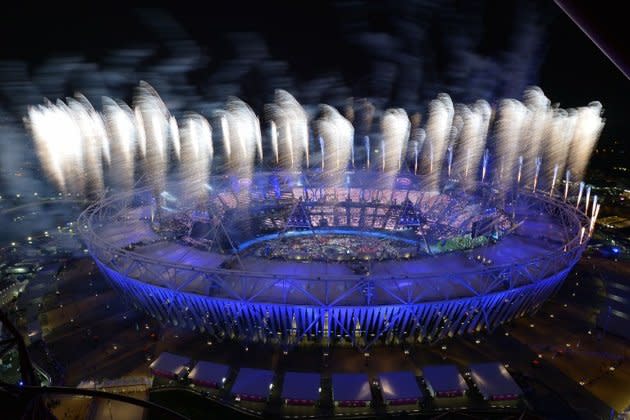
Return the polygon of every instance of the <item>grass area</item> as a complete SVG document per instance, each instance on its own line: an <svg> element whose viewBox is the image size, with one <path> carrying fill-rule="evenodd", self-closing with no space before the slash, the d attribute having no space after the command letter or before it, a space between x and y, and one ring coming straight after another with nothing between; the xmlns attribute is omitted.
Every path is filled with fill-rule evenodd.
<svg viewBox="0 0 630 420"><path fill-rule="evenodd" d="M228 419L251 419L255 418L221 405L213 401L188 391L182 390L155 390L150 392L149 400L155 403L166 407L192 419L215 419L219 420ZM150 412L146 419L151 420L170 420L170 418L159 413Z"/></svg>

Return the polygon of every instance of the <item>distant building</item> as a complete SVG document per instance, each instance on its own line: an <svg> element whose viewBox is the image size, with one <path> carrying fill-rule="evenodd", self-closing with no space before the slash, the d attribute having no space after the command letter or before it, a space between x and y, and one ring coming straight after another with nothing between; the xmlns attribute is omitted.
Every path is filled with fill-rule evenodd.
<svg viewBox="0 0 630 420"><path fill-rule="evenodd" d="M188 368L191 361L189 358L166 352L162 352L151 364L150 369L153 375L173 379L183 378L188 372Z"/></svg>
<svg viewBox="0 0 630 420"><path fill-rule="evenodd" d="M415 376L412 372L404 371L394 372L381 373L379 376L380 389L382 396L384 402L391 405L408 404L417 404L422 398L422 393L419 387Z"/></svg>
<svg viewBox="0 0 630 420"><path fill-rule="evenodd" d="M470 370L472 379L485 400L489 400L493 401L500 400L517 400L523 393L521 389L511 376L505 367L499 362L492 362L490 363L482 363L470 365Z"/></svg>
<svg viewBox="0 0 630 420"><path fill-rule="evenodd" d="M230 368L226 365L204 361L199 361L194 367L189 374L188 379L196 385L213 388L221 388L225 382Z"/></svg>
<svg viewBox="0 0 630 420"><path fill-rule="evenodd" d="M320 398L321 384L321 376L319 373L307 372L286 372L284 376L283 386L282 390L281 397L287 405L315 405Z"/></svg>
<svg viewBox="0 0 630 420"><path fill-rule="evenodd" d="M231 390L232 395L238 400L263 401L267 399L273 386L273 372L270 370L246 368L241 368Z"/></svg>
<svg viewBox="0 0 630 420"><path fill-rule="evenodd" d="M432 397L452 397L463 396L468 389L465 381L457 369L455 365L436 365L432 366L424 366L422 369L423 376L428 389Z"/></svg>
<svg viewBox="0 0 630 420"><path fill-rule="evenodd" d="M332 376L333 398L335 405L340 406L368 406L372 399L372 395L368 375L363 373L334 373Z"/></svg>

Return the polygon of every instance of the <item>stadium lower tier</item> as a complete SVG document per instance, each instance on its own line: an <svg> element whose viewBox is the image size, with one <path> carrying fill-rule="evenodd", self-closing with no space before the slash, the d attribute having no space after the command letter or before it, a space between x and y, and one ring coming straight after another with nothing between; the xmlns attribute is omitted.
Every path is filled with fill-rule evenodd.
<svg viewBox="0 0 630 420"><path fill-rule="evenodd" d="M377 343L390 344L400 342L435 342L444 338L486 330L492 331L498 326L515 318L536 312L542 303L559 289L572 266L551 276L528 285L488 294L441 301L384 305L348 306L274 304L213 297L179 291L142 282L125 276L97 260L98 266L117 290L137 307L163 323L191 329L218 340L231 339L287 345L294 345L304 342L318 343L345 342L365 348Z"/></svg>

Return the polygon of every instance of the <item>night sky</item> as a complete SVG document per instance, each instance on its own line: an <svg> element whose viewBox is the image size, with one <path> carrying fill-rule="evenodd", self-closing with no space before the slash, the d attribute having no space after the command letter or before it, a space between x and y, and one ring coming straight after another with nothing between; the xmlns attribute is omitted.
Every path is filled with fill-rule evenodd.
<svg viewBox="0 0 630 420"><path fill-rule="evenodd" d="M85 7L68 12L52 9L40 13L25 9L4 12L0 22L0 36L4 43L0 56L4 60L24 60L30 76L36 75L39 67L55 57L70 55L97 64L93 71L108 70L109 62L103 58L120 48L144 48L154 51L144 64L149 65L163 57L191 54L198 58L196 66L185 74L186 82L195 86L195 94L211 101L221 101L229 94L236 94L256 109L269 100L275 88L286 88L304 103L326 102L339 106L349 96L380 98L379 106L402 106L410 111L421 110L439 92L448 92L455 101L468 102L481 98L492 102L504 97L519 97L526 85L540 85L551 101L565 108L585 105L594 99L603 102L607 122L599 144L627 137L624 99L630 96L628 80L593 43L554 3L546 1L507 2L490 0L476 2L420 1L407 2L351 1L327 2L221 2L220 6L184 7L144 10L122 9L111 6ZM38 85L38 92L52 99L78 91L90 93L85 77L70 77L57 90ZM128 100L139 79L149 77L136 67L137 73L123 73L127 83L120 82L120 89L104 92ZM5 101L17 101L11 88L0 92ZM0 84L12 84L11 72L0 73Z"/></svg>

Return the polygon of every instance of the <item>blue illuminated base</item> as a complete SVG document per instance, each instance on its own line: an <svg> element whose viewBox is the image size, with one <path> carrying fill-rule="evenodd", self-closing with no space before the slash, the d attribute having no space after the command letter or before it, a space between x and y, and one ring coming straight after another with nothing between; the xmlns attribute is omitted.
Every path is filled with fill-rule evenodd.
<svg viewBox="0 0 630 420"><path fill-rule="evenodd" d="M292 345L302 342L320 342L325 343L344 341L365 348L377 342L389 344L399 342L434 342L447 337L480 331L484 329L491 331L498 326L515 318L536 312L542 303L559 289L572 266L551 276L524 286L488 294L440 301L401 304L361 306L306 305L274 304L213 297L179 291L153 285L129 278L97 261L97 264L118 291L131 300L137 307L163 323L191 329L218 339L230 338L250 341Z"/></svg>

